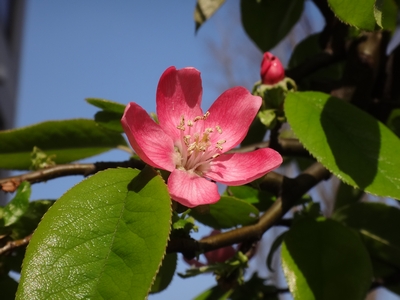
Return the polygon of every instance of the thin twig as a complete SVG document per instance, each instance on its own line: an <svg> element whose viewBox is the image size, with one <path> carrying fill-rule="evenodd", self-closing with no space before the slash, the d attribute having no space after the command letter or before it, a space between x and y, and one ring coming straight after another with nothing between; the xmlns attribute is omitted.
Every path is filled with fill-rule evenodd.
<svg viewBox="0 0 400 300"><path fill-rule="evenodd" d="M29 242L31 240L32 234L31 234L22 239L7 242L6 245L0 248L0 255L2 255L16 248L26 246Z"/></svg>

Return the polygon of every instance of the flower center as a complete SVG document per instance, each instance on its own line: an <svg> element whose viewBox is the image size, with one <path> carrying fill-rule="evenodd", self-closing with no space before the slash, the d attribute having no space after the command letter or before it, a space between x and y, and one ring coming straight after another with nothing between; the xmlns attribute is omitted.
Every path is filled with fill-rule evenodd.
<svg viewBox="0 0 400 300"><path fill-rule="evenodd" d="M176 168L195 172L200 175L207 169L210 162L221 154L223 149L222 145L227 141L215 138L215 135L221 135L222 131L221 127L217 125L212 128L208 127L205 127L205 121L210 114L208 111L202 116L198 116L191 120L185 121L185 117L181 116L180 123L176 126L181 132L181 139L175 146L175 151L177 155L176 160ZM218 141L213 144L216 139Z"/></svg>

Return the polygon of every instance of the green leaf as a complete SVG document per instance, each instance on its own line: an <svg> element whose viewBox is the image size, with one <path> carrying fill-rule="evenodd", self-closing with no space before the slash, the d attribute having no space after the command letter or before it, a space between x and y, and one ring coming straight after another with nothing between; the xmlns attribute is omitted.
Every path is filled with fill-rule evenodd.
<svg viewBox="0 0 400 300"><path fill-rule="evenodd" d="M330 171L346 183L373 194L400 199L400 157L397 152L400 147L400 139L385 126L373 117L354 106L337 98L318 92L298 92L288 94L285 103L285 110L286 116L295 134L310 153Z"/></svg>
<svg viewBox="0 0 400 300"><path fill-rule="evenodd" d="M122 115L124 112L126 105L109 100L97 98L88 98L86 99L85 99L88 103L92 105L102 109L104 111L106 111L118 113Z"/></svg>
<svg viewBox="0 0 400 300"><path fill-rule="evenodd" d="M394 0L376 0L375 2L374 11L374 15L376 22L380 28L387 29L387 30L394 31L396 27L398 8Z"/></svg>
<svg viewBox="0 0 400 300"><path fill-rule="evenodd" d="M114 112L106 111L100 111L96 113L94 118L97 123L106 128L120 133L123 133L124 131L122 127L121 122L122 114Z"/></svg>
<svg viewBox="0 0 400 300"><path fill-rule="evenodd" d="M399 138L400 136L400 109L393 109L390 114L387 121L387 125Z"/></svg>
<svg viewBox="0 0 400 300"><path fill-rule="evenodd" d="M246 32L253 41L263 52L268 51L278 44L289 32L299 19L302 13L303 9L304 0L283 0L279 1L271 0L241 0L241 13L242 23Z"/></svg>
<svg viewBox="0 0 400 300"><path fill-rule="evenodd" d="M355 203L344 207L333 214L332 218L352 228L356 229L360 232L367 247L372 256L397 267L400 268L400 237L396 229L400 227L400 209L380 203Z"/></svg>
<svg viewBox="0 0 400 300"><path fill-rule="evenodd" d="M197 0L196 3L196 7L194 13L194 18L196 27L195 28L196 33L200 27L222 6L224 4L225 0Z"/></svg>
<svg viewBox="0 0 400 300"><path fill-rule="evenodd" d="M363 191L346 184L344 182L340 182L337 190L335 199L334 210L338 210L338 209L347 205L350 204L358 202L364 194L364 192Z"/></svg>
<svg viewBox="0 0 400 300"><path fill-rule="evenodd" d="M152 169L146 168L142 171L119 168L100 172L78 184L61 197L47 212L35 232L27 249L16 299L144 299L148 293L164 256L171 225L171 203L167 188L161 177Z"/></svg>
<svg viewBox="0 0 400 300"><path fill-rule="evenodd" d="M162 291L167 288L170 283L171 282L175 272L177 263L177 253L169 253L171 254L166 254L162 262L162 264L158 272L153 284L151 288L151 293L157 293Z"/></svg>
<svg viewBox="0 0 400 300"><path fill-rule="evenodd" d="M249 186L232 186L228 187L228 193L233 196L237 198L245 201L251 204L259 210L264 211L268 209L276 200L276 196L272 194L265 191L256 189Z"/></svg>
<svg viewBox="0 0 400 300"><path fill-rule="evenodd" d="M203 214L193 210L190 213L196 220L203 224L211 227L215 229L226 229L234 227L241 225L243 226L253 224L258 221L259 212L254 206L250 204L245 201L232 197L226 196L222 196L220 200L216 203L209 206L210 209L208 213Z"/></svg>
<svg viewBox="0 0 400 300"><path fill-rule="evenodd" d="M329 5L337 17L344 22L351 25L361 29L372 31L376 28L376 22L374 14L375 4L375 0L354 0L350 1L336 0L328 0Z"/></svg>
<svg viewBox="0 0 400 300"><path fill-rule="evenodd" d="M274 254L279 247L280 247L282 243L286 232L284 232L276 238L272 244L269 252L267 258L266 263L268 268L271 272L275 272L274 271L272 267L272 262Z"/></svg>
<svg viewBox="0 0 400 300"><path fill-rule="evenodd" d="M55 155L53 160L58 164L68 163L102 153L122 145L126 145L124 138L118 133L103 128L97 125L93 120L81 119L74 120L54 121L49 121L30 126L12 130L8 130L0 132L0 168L4 169L25 170L31 166L31 153L34 147L38 147L49 156Z"/></svg>
<svg viewBox="0 0 400 300"><path fill-rule="evenodd" d="M230 290L225 290L221 289L221 287L217 285L201 293L201 294L194 298L194 300L227 300L232 293L234 291Z"/></svg>
<svg viewBox="0 0 400 300"><path fill-rule="evenodd" d="M304 219L295 223L285 235L282 247L282 266L292 295L295 300L305 299L332 300L341 299L364 300L372 280L372 269L368 253L359 237L351 230L332 220L324 220Z"/></svg>
<svg viewBox="0 0 400 300"><path fill-rule="evenodd" d="M258 276L257 272L255 272L252 277L246 282L242 285L240 285L234 289L234 291L229 299L236 300L240 300L244 299L249 300L260 300L258 299L267 300L279 300L278 292L276 287L271 285L265 285L266 280Z"/></svg>
<svg viewBox="0 0 400 300"><path fill-rule="evenodd" d="M31 187L29 182L23 181L18 188L15 197L4 207L3 214L4 222L4 226L8 226L17 222L24 213L28 210L29 204L29 200L31 193Z"/></svg>

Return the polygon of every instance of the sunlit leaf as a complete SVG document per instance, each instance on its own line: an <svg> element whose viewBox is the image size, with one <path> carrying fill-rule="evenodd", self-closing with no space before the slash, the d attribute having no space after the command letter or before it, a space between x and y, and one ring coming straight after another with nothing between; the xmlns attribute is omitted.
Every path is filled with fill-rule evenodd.
<svg viewBox="0 0 400 300"><path fill-rule="evenodd" d="M400 147L400 139L384 125L368 114L354 106L337 98L318 92L299 92L288 94L285 104L285 111L287 119L296 135L308 151L329 170L346 183L358 188L374 194L400 199L400 157L397 152Z"/></svg>
<svg viewBox="0 0 400 300"><path fill-rule="evenodd" d="M194 13L194 18L196 26L195 30L197 31L220 7L224 4L225 0L197 0L196 5L196 7Z"/></svg>
<svg viewBox="0 0 400 300"><path fill-rule="evenodd" d="M354 0L350 1L336 0L328 0L329 5L337 17L344 22L361 29L373 31L376 27L376 22L374 14L375 4L375 0Z"/></svg>
<svg viewBox="0 0 400 300"><path fill-rule="evenodd" d="M282 263L285 276L294 300L314 299L319 300L332 300L341 299L364 300L370 286L372 278L372 269L368 253L358 235L337 222L330 220L304 219L295 223L285 235L282 247Z"/></svg>
<svg viewBox="0 0 400 300"><path fill-rule="evenodd" d="M31 154L35 146L38 147L48 155L54 156L53 161L58 164L67 163L99 154L117 147L126 143L122 135L114 131L108 130L96 124L93 120L79 119L74 120L54 121L49 121L30 126L17 129L2 131L0 133L0 168L5 169L26 170L31 166Z"/></svg>
<svg viewBox="0 0 400 300"><path fill-rule="evenodd" d="M83 181L64 194L47 212L34 234L27 249L16 299L142 299L146 298L164 255L170 230L171 212L171 202L165 183L157 173L148 167L142 171L120 168L103 171Z"/></svg>
<svg viewBox="0 0 400 300"><path fill-rule="evenodd" d="M21 216L26 212L29 206L29 201L31 190L30 183L26 181L23 181L18 188L15 197L4 207L3 214L4 222L4 226L8 226L18 221Z"/></svg>
<svg viewBox="0 0 400 300"><path fill-rule="evenodd" d="M122 115L124 112L126 105L109 100L97 98L88 98L86 99L85 99L88 103L92 105L102 109L102 110L112 112L119 113Z"/></svg>

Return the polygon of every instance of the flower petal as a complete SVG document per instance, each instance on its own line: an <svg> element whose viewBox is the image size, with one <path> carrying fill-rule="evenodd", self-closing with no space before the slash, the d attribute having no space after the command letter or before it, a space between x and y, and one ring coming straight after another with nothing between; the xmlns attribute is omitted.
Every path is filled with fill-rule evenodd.
<svg viewBox="0 0 400 300"><path fill-rule="evenodd" d="M132 147L142 160L151 166L171 171L175 168L173 157L174 153L174 147L172 139L166 135L159 125L154 122L144 109L134 102L130 102L126 107L122 118L121 123Z"/></svg>
<svg viewBox="0 0 400 300"><path fill-rule="evenodd" d="M274 150L269 148L261 149L246 153L224 154L216 158L210 162L210 168L204 174L204 176L221 183L233 186L245 184L250 182L262 176L268 172L280 166L282 162L282 158L280 154Z"/></svg>
<svg viewBox="0 0 400 300"><path fill-rule="evenodd" d="M254 119L262 103L261 97L254 96L243 87L235 87L224 92L212 105L209 110L210 114L205 122L205 126L213 128L217 126L221 127L222 133L220 134L216 133L212 135L211 141L214 145L218 140L223 140L227 141L223 145L223 152L228 151L238 145L243 140L247 133L250 125Z"/></svg>
<svg viewBox="0 0 400 300"><path fill-rule="evenodd" d="M160 125L167 134L175 141L180 139L180 132L177 128L181 121L181 116L185 116L185 123L188 119L192 120L197 116L201 116L203 115L201 107L202 87L200 73L196 68L186 68L178 70L174 67L169 67L162 75L158 84L156 97L157 111L158 118Z"/></svg>
<svg viewBox="0 0 400 300"><path fill-rule="evenodd" d="M199 205L210 204L217 202L220 198L216 184L194 173L190 173L186 171L175 169L170 175L168 179L168 188L172 199L188 207L194 207Z"/></svg>

